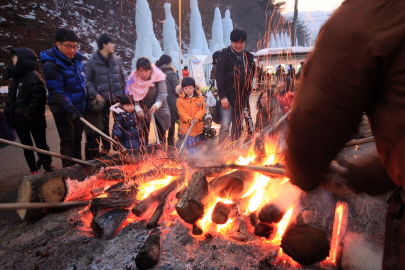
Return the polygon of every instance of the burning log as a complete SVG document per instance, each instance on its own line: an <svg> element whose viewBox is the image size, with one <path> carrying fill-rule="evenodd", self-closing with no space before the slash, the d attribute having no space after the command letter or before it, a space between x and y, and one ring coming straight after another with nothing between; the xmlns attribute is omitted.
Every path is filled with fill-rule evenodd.
<svg viewBox="0 0 405 270"><path fill-rule="evenodd" d="M166 186L158 190L153 191L147 198L143 200L136 204L132 210L133 214L134 214L139 217L143 215L153 203L157 202L163 196L165 200L168 195L172 191L176 189L184 183L185 177L181 176L172 181Z"/></svg>
<svg viewBox="0 0 405 270"><path fill-rule="evenodd" d="M273 239L277 231L277 225L273 223L271 224L260 222L258 222L255 226L254 230L254 234L257 236L265 237L265 238L270 240Z"/></svg>
<svg viewBox="0 0 405 270"><path fill-rule="evenodd" d="M98 211L102 209L121 208L129 208L133 206L136 201L136 195L139 190L134 186L128 186L122 182L121 182L104 191L104 193L108 196L104 197L94 198L91 203L91 208L90 208L94 215L96 215Z"/></svg>
<svg viewBox="0 0 405 270"><path fill-rule="evenodd" d="M325 259L329 255L330 245L334 220L336 204L337 200L333 194L321 188L319 188L311 192L301 194L299 205L295 209L295 221L291 223L285 232L282 238L281 246L284 252L299 263L305 266L310 266Z"/></svg>
<svg viewBox="0 0 405 270"><path fill-rule="evenodd" d="M212 213L211 219L214 223L219 224L225 224L228 220L228 219L236 217L237 215L245 212L248 206L251 196L248 196L230 204L226 204L222 202L218 202L215 207Z"/></svg>
<svg viewBox="0 0 405 270"><path fill-rule="evenodd" d="M219 177L211 181L210 184L213 191L216 196L230 200L235 201L239 199L246 193L253 183L254 177L254 172L248 171L240 171L238 170Z"/></svg>
<svg viewBox="0 0 405 270"><path fill-rule="evenodd" d="M203 230L195 223L194 222L192 229L193 236L194 235L201 235L203 234Z"/></svg>
<svg viewBox="0 0 405 270"><path fill-rule="evenodd" d="M257 211L250 213L249 218L249 219L251 223L254 227L254 234L257 236L264 237L270 240L273 239L277 231L277 225L273 223L271 224L261 222L258 217Z"/></svg>
<svg viewBox="0 0 405 270"><path fill-rule="evenodd" d="M264 205L259 212L258 217L258 218L261 222L268 223L279 223L283 217L285 213L285 211L283 211L273 203L268 203Z"/></svg>
<svg viewBox="0 0 405 270"><path fill-rule="evenodd" d="M158 264L160 258L161 244L161 231L157 228L155 228L151 233L143 245L140 249L135 259L135 262L138 268L143 270L144 269L149 269Z"/></svg>
<svg viewBox="0 0 405 270"><path fill-rule="evenodd" d="M191 180L175 207L179 215L184 221L188 223L193 224L198 220L203 217L204 213L204 209L208 202L209 197L208 188L208 183L205 174L201 172L195 172L192 176Z"/></svg>
<svg viewBox="0 0 405 270"><path fill-rule="evenodd" d="M152 216L147 224L148 229L149 228L153 228L158 226L158 222L164 210L164 206L167 198L171 192L172 192L178 188L178 185L173 184L170 188L168 188L164 193L163 192L159 198L157 206Z"/></svg>
<svg viewBox="0 0 405 270"><path fill-rule="evenodd" d="M122 225L125 221L128 215L129 210L125 209L114 209L105 212L99 216L94 218L91 224L92 229L95 237L99 239L106 240L111 239Z"/></svg>
<svg viewBox="0 0 405 270"><path fill-rule="evenodd" d="M19 187L17 201L19 203L42 202L63 202L67 192L65 183L65 179L68 178L79 179L83 181L89 174L88 168L79 165L75 165L52 172L33 176L28 176L24 177ZM30 222L34 222L42 218L45 214L44 210L32 209L19 209L17 212L21 219Z"/></svg>

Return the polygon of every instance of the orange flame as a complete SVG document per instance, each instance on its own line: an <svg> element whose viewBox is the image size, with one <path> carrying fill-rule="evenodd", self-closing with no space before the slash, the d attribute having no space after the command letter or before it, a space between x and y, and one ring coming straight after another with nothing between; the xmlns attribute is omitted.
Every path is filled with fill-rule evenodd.
<svg viewBox="0 0 405 270"><path fill-rule="evenodd" d="M137 194L136 199L138 200L142 200L148 197L152 192L161 188L165 186L171 182L174 177L172 176L166 176L165 178L152 181L145 183L139 186L139 191Z"/></svg>
<svg viewBox="0 0 405 270"><path fill-rule="evenodd" d="M339 246L342 239L342 237L344 233L343 231L345 227L347 220L347 204L345 203L339 203L339 205L336 209L335 214L335 218L333 228L333 233L331 243L331 247L329 255L328 260L334 264L336 264L336 260L338 255Z"/></svg>
<svg viewBox="0 0 405 270"><path fill-rule="evenodd" d="M271 241L272 244L275 245L280 245L282 237L290 221L293 211L294 207L292 207L287 210L287 211L280 222L278 224L277 232L275 236Z"/></svg>

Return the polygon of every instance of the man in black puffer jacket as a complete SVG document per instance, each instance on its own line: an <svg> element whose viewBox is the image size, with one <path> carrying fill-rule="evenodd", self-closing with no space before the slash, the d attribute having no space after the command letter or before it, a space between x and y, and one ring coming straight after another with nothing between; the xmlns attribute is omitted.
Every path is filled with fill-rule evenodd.
<svg viewBox="0 0 405 270"><path fill-rule="evenodd" d="M255 68L254 60L252 54L244 50L247 34L244 29L235 28L230 34L231 46L223 49L218 57L215 76L217 82L218 92L221 102L220 115L221 113L221 125L219 135L219 144L226 140L229 134L230 125L232 122L231 142L240 139L242 128L242 121L245 108L249 111L249 95L251 91Z"/></svg>
<svg viewBox="0 0 405 270"><path fill-rule="evenodd" d="M10 126L15 128L18 136L22 144L26 145L33 146L31 135L34 139L36 146L41 149L45 150L49 150L46 140L46 121L45 116L46 94L46 90L44 82L38 73L34 70L37 60L37 56L34 51L28 48L18 48L12 50L12 55L13 65L6 68L4 78L8 79L12 78L5 107L5 113ZM28 150L24 150L24 155L33 175L38 174L38 170L42 164L46 171L50 171L54 170L51 166L52 159L49 155L38 154L39 159L37 163L35 161L35 156L33 152Z"/></svg>
<svg viewBox="0 0 405 270"><path fill-rule="evenodd" d="M96 51L87 62L86 71L85 70L90 99L102 100L101 99L105 100L105 106L101 113L104 127L102 131L109 136L110 127L109 126L110 106L116 103L116 97L124 94L124 88L126 80L126 76L120 58L114 55L115 45L109 36L104 34L99 37L97 42L99 50ZM110 142L106 140L103 140L102 154L107 154L111 147Z"/></svg>

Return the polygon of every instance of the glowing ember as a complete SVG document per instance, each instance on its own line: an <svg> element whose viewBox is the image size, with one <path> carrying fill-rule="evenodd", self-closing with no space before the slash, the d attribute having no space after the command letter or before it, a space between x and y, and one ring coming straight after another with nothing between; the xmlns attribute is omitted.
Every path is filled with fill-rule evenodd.
<svg viewBox="0 0 405 270"><path fill-rule="evenodd" d="M328 260L335 264L336 262L338 251L342 236L344 234L343 230L345 226L347 217L346 212L347 214L347 204L343 203L339 203L339 205L336 209L335 214L335 218L333 228L333 233L331 243L331 247Z"/></svg>
<svg viewBox="0 0 405 270"><path fill-rule="evenodd" d="M139 187L139 191L136 198L138 200L142 200L148 197L150 193L163 187L170 183L174 177L172 176L167 176L163 179L160 179L152 181L145 183L140 186Z"/></svg>

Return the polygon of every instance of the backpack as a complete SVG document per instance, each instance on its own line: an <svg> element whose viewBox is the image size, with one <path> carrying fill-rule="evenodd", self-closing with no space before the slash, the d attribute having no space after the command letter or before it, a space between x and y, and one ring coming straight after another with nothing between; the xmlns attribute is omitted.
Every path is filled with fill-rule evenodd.
<svg viewBox="0 0 405 270"><path fill-rule="evenodd" d="M206 103L209 108L211 115L212 119L216 124L220 124L221 119L220 110L221 102L216 98L215 98L210 90L209 89L206 93Z"/></svg>

